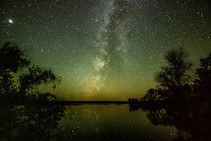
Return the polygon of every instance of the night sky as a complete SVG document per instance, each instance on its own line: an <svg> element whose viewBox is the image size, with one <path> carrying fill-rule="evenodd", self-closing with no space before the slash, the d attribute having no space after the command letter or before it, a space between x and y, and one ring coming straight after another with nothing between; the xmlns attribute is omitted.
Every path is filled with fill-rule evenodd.
<svg viewBox="0 0 211 141"><path fill-rule="evenodd" d="M62 81L58 86L54 93L67 100L126 100L130 97L135 97L140 98L145 94L147 89L157 86L154 80L154 75L165 62L162 55L168 50L173 48L184 47L190 54L190 58L195 64L195 68L199 63L199 58L206 57L211 51L211 14L209 0L124 0L20 0L1 0L0 5L0 45L7 41L12 41L19 45L21 49L25 50L25 54L29 57L33 64L52 69L55 74L61 77ZM49 91L49 86L45 86L41 88Z"/></svg>

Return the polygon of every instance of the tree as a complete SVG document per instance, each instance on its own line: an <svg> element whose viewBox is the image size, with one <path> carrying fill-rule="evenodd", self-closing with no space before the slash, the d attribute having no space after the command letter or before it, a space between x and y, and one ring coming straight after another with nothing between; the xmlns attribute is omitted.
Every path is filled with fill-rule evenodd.
<svg viewBox="0 0 211 141"><path fill-rule="evenodd" d="M211 91L210 87L211 83L211 52L208 57L200 59L200 68L197 68L196 73L198 77L195 81L196 84L200 84L201 86L202 88L203 86L204 91L208 93L209 92Z"/></svg>
<svg viewBox="0 0 211 141"><path fill-rule="evenodd" d="M204 105L208 104L206 105L210 105L210 99L211 101L210 95L211 89L210 85L211 87L211 52L208 57L200 59L200 68L197 68L196 70L197 78L194 83L194 93L196 97L197 101L205 101L200 103L203 103ZM205 108L207 106L203 107Z"/></svg>
<svg viewBox="0 0 211 141"><path fill-rule="evenodd" d="M38 99L38 95L43 94L38 91L38 86L40 85L49 83L59 81L55 74L50 70L43 69L37 66L31 66L30 60L28 59L27 58L22 50L20 50L16 44L10 42L6 42L0 49L0 88L1 104L8 104L8 102L16 104L25 101L27 97L31 100L35 100ZM51 98L49 93L45 95L49 98L49 99L54 99L55 95L51 95ZM23 70L23 68L26 73L18 73ZM16 102L13 101L15 100Z"/></svg>
<svg viewBox="0 0 211 141"><path fill-rule="evenodd" d="M144 101L155 101L156 100L156 96L155 89L151 88L150 88L145 95L141 100Z"/></svg>
<svg viewBox="0 0 211 141"><path fill-rule="evenodd" d="M137 103L138 101L138 99L134 98L129 98L128 101L130 103Z"/></svg>
<svg viewBox="0 0 211 141"><path fill-rule="evenodd" d="M6 92L8 96L10 92L11 93L15 93L14 92L15 87L13 78L14 78L12 74L17 72L17 71L29 66L30 62L24 55L24 52L19 49L15 44L10 42L6 42L0 50L0 94L5 94Z"/></svg>
<svg viewBox="0 0 211 141"><path fill-rule="evenodd" d="M192 63L186 60L189 55L188 54L183 48L180 48L176 49L169 50L164 56L165 61L166 59L167 65L162 67L160 72L157 73L155 77L155 79L160 85L161 86L173 92L174 93L182 94L182 87L186 84L187 84L190 77L187 73L191 68L192 67Z"/></svg>
<svg viewBox="0 0 211 141"><path fill-rule="evenodd" d="M148 101L153 102L154 101L165 100L167 97L166 91L163 89L159 88L153 89L155 88L150 88L147 92L143 98L141 98L141 101Z"/></svg>
<svg viewBox="0 0 211 141"><path fill-rule="evenodd" d="M7 42L0 49L0 140L24 140L28 139L39 140L53 140L49 136L55 137L60 131L56 129L64 113L64 106L57 103L57 104L48 101L56 101L56 96L50 93L45 93L39 92L38 87L43 84L53 83L59 80L52 71L41 68L37 66L31 65L30 61L25 55L23 51L18 48L18 46L11 42Z"/></svg>
<svg viewBox="0 0 211 141"><path fill-rule="evenodd" d="M25 57L24 52L20 50L16 44L10 42L6 42L0 50L0 69L1 75L5 72L16 72L21 69L25 67L28 67L30 63L30 60L29 60Z"/></svg>

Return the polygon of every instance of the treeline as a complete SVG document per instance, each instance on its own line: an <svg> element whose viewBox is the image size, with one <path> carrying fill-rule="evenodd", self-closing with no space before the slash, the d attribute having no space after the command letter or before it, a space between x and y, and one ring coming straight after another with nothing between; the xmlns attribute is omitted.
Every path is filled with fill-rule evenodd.
<svg viewBox="0 0 211 141"><path fill-rule="evenodd" d="M178 141L178 140L183 141L210 140L210 130L211 124L210 120L211 115L209 111L210 107L211 82L211 52L208 57L200 59L200 66L194 70L192 68L193 64L188 61L188 53L182 48L167 51L164 57L168 65L162 66L160 71L155 74L155 79L159 85L154 88L149 89L143 98L139 99L129 98L130 106L130 111L133 112L139 110L140 108L146 112L146 116L152 124L157 125L161 125L168 126L176 128L175 136L173 140Z"/></svg>
<svg viewBox="0 0 211 141"><path fill-rule="evenodd" d="M200 59L200 67L193 72L192 68L193 64L188 60L188 54L183 48L174 49L169 51L163 56L166 61L168 65L162 66L160 71L155 74L155 79L159 85L154 88L150 88L147 92L144 97L139 100L143 102L156 103L162 103L178 105L186 104L191 102L200 103L206 103L208 106L210 102L211 84L211 52L208 57ZM130 103L133 103L138 100L129 98Z"/></svg>

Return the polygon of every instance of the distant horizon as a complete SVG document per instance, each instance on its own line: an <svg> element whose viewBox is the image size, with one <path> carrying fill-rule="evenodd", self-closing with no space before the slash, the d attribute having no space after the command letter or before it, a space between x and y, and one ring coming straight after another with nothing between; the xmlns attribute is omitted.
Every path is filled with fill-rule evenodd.
<svg viewBox="0 0 211 141"><path fill-rule="evenodd" d="M59 97L56 95L58 99L58 100L69 101L128 101L129 98L134 98L139 99L143 97L144 95L143 93L143 96L137 97L139 96L135 97L130 95L127 96L129 97L117 98L107 98L109 97L101 98L95 97L85 98L87 97L83 98L67 98Z"/></svg>
<svg viewBox="0 0 211 141"><path fill-rule="evenodd" d="M128 100L61 100L61 103L62 101L67 102L128 102ZM60 101L60 100L56 100L59 101Z"/></svg>

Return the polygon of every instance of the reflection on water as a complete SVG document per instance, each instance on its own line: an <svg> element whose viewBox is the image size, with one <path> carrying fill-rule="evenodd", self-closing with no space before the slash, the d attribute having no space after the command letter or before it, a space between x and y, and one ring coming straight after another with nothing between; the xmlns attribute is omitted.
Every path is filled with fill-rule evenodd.
<svg viewBox="0 0 211 141"><path fill-rule="evenodd" d="M158 140L167 141L188 140L186 141L199 140L210 140L209 130L210 132L210 114L206 114L207 112L198 111L190 110L184 110L176 108L177 109L155 109L145 110L135 107L129 107L127 104L117 105L112 104L108 105L77 105L65 106L57 104L41 104L36 103L32 104L26 104L21 106L17 106L12 108L8 107L1 107L0 112L0 140L7 141L25 141L32 140L38 141L45 140L54 141L58 140L89 141L99 141L125 140L129 141L144 140L153 141Z"/></svg>
<svg viewBox="0 0 211 141"><path fill-rule="evenodd" d="M146 116L150 121L153 125L162 125L168 127L175 127L177 131L176 132L174 140L177 141L206 141L211 140L210 130L211 124L211 117L210 112L206 110L203 106L201 108L195 107L186 104L182 106L178 106L170 107L166 109L161 109L151 108L149 111L149 106L144 108L148 108L148 109L143 110L146 112ZM134 106L130 104L130 110L133 111L138 111L139 107Z"/></svg>
<svg viewBox="0 0 211 141"><path fill-rule="evenodd" d="M175 133L175 129L173 128L162 126L155 126L148 120L146 116L146 112L141 111L130 113L128 105L81 105L79 106L68 106L65 116L61 121L60 126L63 127L63 140L90 140L94 141L105 140L105 141L112 140L157 140L173 140Z"/></svg>
<svg viewBox="0 0 211 141"><path fill-rule="evenodd" d="M48 103L49 104L37 103L28 103L26 104L17 106L5 107L1 107L0 110L0 140L3 141L29 141L27 140L34 141L45 141L52 140L60 138L61 134L61 131L57 128L59 122L63 116L64 110L64 106L56 104L56 105Z"/></svg>

